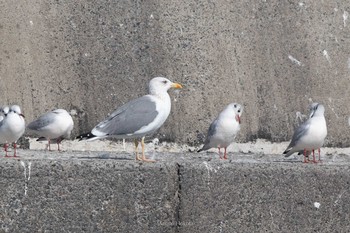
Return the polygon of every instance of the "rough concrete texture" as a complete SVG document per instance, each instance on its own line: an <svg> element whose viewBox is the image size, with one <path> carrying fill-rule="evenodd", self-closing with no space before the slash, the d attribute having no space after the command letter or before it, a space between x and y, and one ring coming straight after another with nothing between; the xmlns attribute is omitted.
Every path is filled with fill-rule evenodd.
<svg viewBox="0 0 350 233"><path fill-rule="evenodd" d="M51 152L27 150L19 150L20 159L0 159L0 232L160 232L284 232L349 232L350 194L349 190L350 172L349 155L324 156L322 164L303 164L297 159L285 160L282 156L272 155L230 153L227 161L219 160L216 153L160 153L157 162L151 164L135 162L132 154L97 152Z"/></svg>
<svg viewBox="0 0 350 233"><path fill-rule="evenodd" d="M0 231L9 232L152 232L172 232L175 226L168 224L159 225L162 222L167 223L176 218L178 202L178 180L176 164L143 164L114 160L96 160L92 159L68 160L52 159L23 159L19 161L11 159L1 161L0 165L1 169Z"/></svg>
<svg viewBox="0 0 350 233"><path fill-rule="evenodd" d="M75 134L89 130L116 107L147 92L147 83L153 76L164 76L185 85L180 92L171 92L173 107L170 117L156 136L163 140L197 145L203 141L209 124L230 101L245 104L242 129L237 141L246 142L261 138L276 141L290 140L295 125L299 124L298 112L306 114L308 104L313 101L322 102L326 108L326 116L329 129L326 145L342 147L350 146L348 132L350 115L348 86L350 67L349 19L350 5L349 1L269 1L160 1L43 1L0 1L0 78L0 99L3 104L16 103L21 105L29 121L46 111L56 107L65 108L74 114Z"/></svg>

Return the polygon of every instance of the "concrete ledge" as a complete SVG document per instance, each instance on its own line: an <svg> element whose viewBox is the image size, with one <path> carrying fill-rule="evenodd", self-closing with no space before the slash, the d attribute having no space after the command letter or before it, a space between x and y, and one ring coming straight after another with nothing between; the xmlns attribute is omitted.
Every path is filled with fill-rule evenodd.
<svg viewBox="0 0 350 233"><path fill-rule="evenodd" d="M138 163L132 160L133 156L129 154L107 154L103 152L86 153L76 152L49 153L42 151L22 150L20 160L0 158L0 231L9 232L36 232L40 231L55 232L225 232L350 232L349 218L350 214L350 168L348 155L338 155L336 161L327 156L322 164L303 164L297 160L283 161L281 157L275 155L237 154L230 154L231 161L219 161L214 153L194 154L177 154L173 153L161 154L158 162L153 164Z"/></svg>

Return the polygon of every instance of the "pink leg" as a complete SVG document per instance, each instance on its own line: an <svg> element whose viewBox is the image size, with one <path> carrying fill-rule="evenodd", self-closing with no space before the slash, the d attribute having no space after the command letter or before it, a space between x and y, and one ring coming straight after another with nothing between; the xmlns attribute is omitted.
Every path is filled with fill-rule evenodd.
<svg viewBox="0 0 350 233"><path fill-rule="evenodd" d="M14 149L14 155L12 156L17 157L18 157L17 154L17 145L15 141L13 145Z"/></svg>
<svg viewBox="0 0 350 233"><path fill-rule="evenodd" d="M48 150L51 151L50 144L50 138L48 138Z"/></svg>
<svg viewBox="0 0 350 233"><path fill-rule="evenodd" d="M304 149L304 163L308 163L308 161L306 159L307 151L308 150Z"/></svg>
<svg viewBox="0 0 350 233"><path fill-rule="evenodd" d="M317 161L321 162L320 153L320 147L318 150L319 160Z"/></svg>
<svg viewBox="0 0 350 233"><path fill-rule="evenodd" d="M224 150L224 159L227 159L227 152L226 151L227 147L225 147Z"/></svg>
<svg viewBox="0 0 350 233"><path fill-rule="evenodd" d="M60 144L62 140L60 138L58 139L57 140L58 151L61 151L60 146Z"/></svg>
<svg viewBox="0 0 350 233"><path fill-rule="evenodd" d="M222 159L220 149L222 148L218 147L218 150L220 159Z"/></svg>
<svg viewBox="0 0 350 233"><path fill-rule="evenodd" d="M4 145L5 157L9 157L8 154L8 143L5 143Z"/></svg>
<svg viewBox="0 0 350 233"><path fill-rule="evenodd" d="M314 149L312 150L313 156L313 162L316 163L318 162L316 160L315 157Z"/></svg>

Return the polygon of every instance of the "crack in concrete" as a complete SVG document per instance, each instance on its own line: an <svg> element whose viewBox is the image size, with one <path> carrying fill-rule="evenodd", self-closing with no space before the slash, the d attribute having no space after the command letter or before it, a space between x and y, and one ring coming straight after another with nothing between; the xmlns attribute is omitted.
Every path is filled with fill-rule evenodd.
<svg viewBox="0 0 350 233"><path fill-rule="evenodd" d="M178 200L178 204L177 202L175 217L176 225L175 232L180 232L181 225L181 221L180 217L181 217L180 213L181 207L181 196L182 192L181 181L182 183L181 176L181 165L179 163L175 163L177 164L177 175L178 179L177 180L178 184L178 188L176 192L176 197Z"/></svg>

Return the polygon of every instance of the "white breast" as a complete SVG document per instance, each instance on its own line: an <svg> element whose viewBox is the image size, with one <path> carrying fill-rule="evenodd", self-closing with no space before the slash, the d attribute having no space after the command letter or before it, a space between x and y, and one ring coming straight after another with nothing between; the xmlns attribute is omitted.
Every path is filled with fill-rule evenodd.
<svg viewBox="0 0 350 233"><path fill-rule="evenodd" d="M152 133L161 127L169 116L171 109L171 101L170 96L166 92L165 95L159 96L149 95L152 101L156 102L156 109L158 113L158 114L154 120L149 124L143 127L134 133L134 135L136 135L143 136L143 135Z"/></svg>

